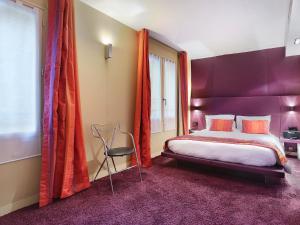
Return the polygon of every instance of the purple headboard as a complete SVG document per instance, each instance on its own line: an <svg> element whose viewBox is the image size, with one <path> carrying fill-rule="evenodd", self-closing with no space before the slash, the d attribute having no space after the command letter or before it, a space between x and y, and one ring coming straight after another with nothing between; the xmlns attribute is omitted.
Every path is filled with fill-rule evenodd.
<svg viewBox="0 0 300 225"><path fill-rule="evenodd" d="M205 120L204 115L223 114L229 114L251 116L258 116L271 115L271 122L270 129L273 134L277 136L284 130L291 126L298 126L300 129L300 119L299 110L298 106L300 106L300 96L257 96L253 97L222 97L200 98L192 98L191 103L191 129L205 129ZM293 107L291 112L291 107Z"/></svg>

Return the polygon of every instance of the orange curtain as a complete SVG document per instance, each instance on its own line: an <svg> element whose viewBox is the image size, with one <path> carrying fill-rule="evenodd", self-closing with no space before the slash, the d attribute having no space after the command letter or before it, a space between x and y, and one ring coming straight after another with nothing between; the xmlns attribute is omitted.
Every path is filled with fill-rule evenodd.
<svg viewBox="0 0 300 225"><path fill-rule="evenodd" d="M152 163L151 163L150 140L151 131L150 124L151 94L151 89L149 66L149 34L148 30L144 29L138 33L138 59L137 78L136 101L135 111L134 128L134 135L135 143L139 158L143 167L150 167ZM132 163L136 165L136 161L135 157L132 157Z"/></svg>
<svg viewBox="0 0 300 225"><path fill-rule="evenodd" d="M41 169L40 190L40 206L44 206L52 202L54 198L65 198L90 186L87 167L82 129L79 93L76 50L75 41L74 18L73 0L48 0L48 35L46 53L46 58L44 80L44 101L43 124L42 163Z"/></svg>
<svg viewBox="0 0 300 225"><path fill-rule="evenodd" d="M188 64L187 57L187 53L185 52L181 52L179 53L180 73L180 90L181 102L182 116L183 130L183 134L186 135L189 133L188 128L188 75L187 62Z"/></svg>

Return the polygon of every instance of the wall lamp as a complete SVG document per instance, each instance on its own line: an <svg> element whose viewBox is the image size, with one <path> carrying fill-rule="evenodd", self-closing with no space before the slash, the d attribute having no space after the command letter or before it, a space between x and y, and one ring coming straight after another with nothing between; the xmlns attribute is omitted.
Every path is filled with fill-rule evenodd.
<svg viewBox="0 0 300 225"><path fill-rule="evenodd" d="M110 58L112 58L112 44L108 44L106 45L105 46L105 58L106 60Z"/></svg>
<svg viewBox="0 0 300 225"><path fill-rule="evenodd" d="M191 106L191 110L201 110L201 106Z"/></svg>
<svg viewBox="0 0 300 225"><path fill-rule="evenodd" d="M288 111L295 111L295 106L289 106L288 109Z"/></svg>

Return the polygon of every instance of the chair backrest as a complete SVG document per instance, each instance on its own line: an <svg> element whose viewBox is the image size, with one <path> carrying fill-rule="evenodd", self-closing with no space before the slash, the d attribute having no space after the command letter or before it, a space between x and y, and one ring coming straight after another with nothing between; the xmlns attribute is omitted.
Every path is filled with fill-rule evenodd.
<svg viewBox="0 0 300 225"><path fill-rule="evenodd" d="M116 134L119 129L120 128L119 123L109 123L107 124L92 124L91 126L92 134L95 138L99 138L103 144L107 149L110 149L112 147L114 140Z"/></svg>

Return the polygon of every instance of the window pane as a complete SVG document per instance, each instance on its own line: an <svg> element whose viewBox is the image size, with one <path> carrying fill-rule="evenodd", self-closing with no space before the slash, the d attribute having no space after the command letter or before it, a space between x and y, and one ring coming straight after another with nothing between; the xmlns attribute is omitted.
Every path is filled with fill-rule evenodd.
<svg viewBox="0 0 300 225"><path fill-rule="evenodd" d="M34 11L18 6L13 7L5 1L0 1L0 73L0 100L1 104L0 113L0 134L24 132L35 132L37 128L37 45L38 41L37 39L36 16Z"/></svg>
<svg viewBox="0 0 300 225"><path fill-rule="evenodd" d="M151 82L151 132L153 133L160 132L161 130L161 78L161 64L160 57L150 54L149 57L150 76Z"/></svg>
<svg viewBox="0 0 300 225"><path fill-rule="evenodd" d="M40 115L40 89L39 48L39 31L38 27L39 17L36 10L23 6L7 0L0 0L0 100L1 104L0 111L0 142L2 154L0 159L0 163L6 160L13 160L11 158L26 157L39 151L39 139L37 138L39 133Z"/></svg>
<svg viewBox="0 0 300 225"><path fill-rule="evenodd" d="M164 63L164 98L166 99L164 107L164 127L165 131L174 130L176 129L176 67L175 63L169 60L165 60Z"/></svg>

